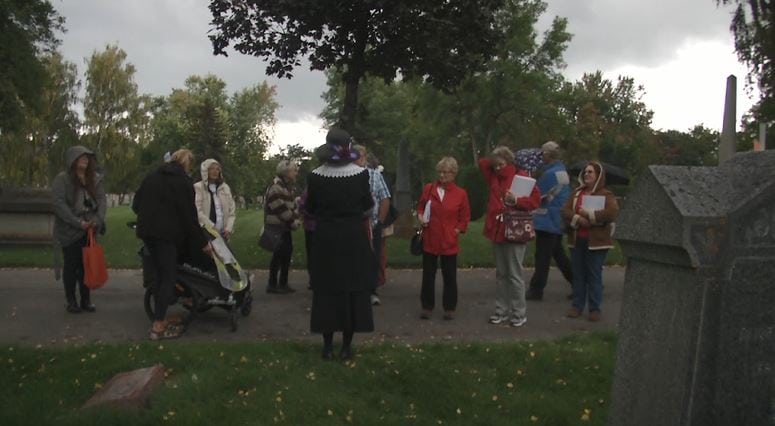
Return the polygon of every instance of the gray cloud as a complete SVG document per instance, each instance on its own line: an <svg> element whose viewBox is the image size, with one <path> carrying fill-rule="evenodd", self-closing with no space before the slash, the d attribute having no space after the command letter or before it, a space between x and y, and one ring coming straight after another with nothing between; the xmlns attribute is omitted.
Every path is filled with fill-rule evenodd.
<svg viewBox="0 0 775 426"><path fill-rule="evenodd" d="M317 115L324 107L320 95L325 89L325 76L321 73L298 68L292 80L269 78L265 75L265 65L256 58L234 53L228 57L214 56L207 36L210 19L207 0L53 0L53 4L67 21L61 49L66 58L76 63L82 74L85 69L84 58L114 42L127 52L129 61L137 67L136 79L141 92L159 95L168 94L172 88L181 87L186 77L193 74L214 73L227 82L227 89L231 92L265 81L277 86L277 99L282 107L278 113L278 120L295 121L309 114ZM719 9L712 0L548 0L548 11L542 22L543 27L555 15L567 17L574 37L565 56L568 67L566 75L575 79L583 72L614 69L623 65L654 66L674 58L676 49L691 40L729 40L730 8Z"/></svg>
<svg viewBox="0 0 775 426"><path fill-rule="evenodd" d="M574 36L565 56L568 67L568 75L577 76L584 72L611 69L627 65L647 67L655 66L675 58L676 50L687 42L701 40L728 40L732 37L729 30L731 8L727 7L717 8L714 0L548 0L547 20L554 16L568 17L570 31Z"/></svg>
<svg viewBox="0 0 775 426"><path fill-rule="evenodd" d="M61 49L67 59L77 64L82 76L86 68L84 58L89 57L95 50L100 51L108 44L116 44L127 52L128 62L134 64L137 70L135 78L141 92L157 95L166 95L174 88L182 87L185 79L191 75L213 73L227 82L227 91L232 92L265 81L277 87L277 99L281 106L277 119L292 121L309 114L317 115L324 107L320 96L325 88L325 77L322 72L315 72L299 69L292 80L265 76L265 64L257 58L234 53L227 57L213 55L211 45L207 37L210 19L206 1L196 0L134 0L130 1L114 0L85 1L77 0L61 0L51 2L66 20L67 33L62 36L63 43Z"/></svg>

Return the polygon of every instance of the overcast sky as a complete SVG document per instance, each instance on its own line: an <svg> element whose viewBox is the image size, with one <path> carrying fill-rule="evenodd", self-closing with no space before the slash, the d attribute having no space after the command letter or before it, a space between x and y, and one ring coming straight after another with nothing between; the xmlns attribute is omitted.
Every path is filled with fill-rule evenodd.
<svg viewBox="0 0 775 426"><path fill-rule="evenodd" d="M685 130L700 123L717 130L721 127L726 76L736 74L738 78L738 117L747 111L753 102L744 91L746 68L737 61L729 28L731 9L717 8L714 0L547 0L548 10L540 25L545 27L555 14L569 19L569 31L575 35L564 57L568 66L564 73L569 80L576 80L585 72L600 70L613 81L620 75L632 76L646 91L645 102L654 112L653 128ZM263 63L256 58L234 53L228 57L214 56L207 35L211 18L206 0L51 0L53 5L66 20L61 49L65 58L77 64L83 79L86 57L110 44L116 44L127 52L128 60L137 67L136 81L142 93L164 95L181 86L188 75L212 73L226 81L228 93L265 81L277 86L277 100L281 106L275 131L275 144L300 143L313 147L322 141L321 122L317 117L324 105L320 96L326 87L323 73L299 69L292 80L266 77Z"/></svg>

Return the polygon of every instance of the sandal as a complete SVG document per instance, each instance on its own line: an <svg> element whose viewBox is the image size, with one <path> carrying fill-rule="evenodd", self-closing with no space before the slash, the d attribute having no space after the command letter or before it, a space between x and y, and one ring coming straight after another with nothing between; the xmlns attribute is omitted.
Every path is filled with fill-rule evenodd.
<svg viewBox="0 0 775 426"><path fill-rule="evenodd" d="M169 324L178 326L183 325L186 321L180 316L174 315L166 318L166 322Z"/></svg>
<svg viewBox="0 0 775 426"><path fill-rule="evenodd" d="M149 335L150 340L155 341L166 339L174 339L180 337L183 332L183 327L179 325L167 324L164 330L160 331L156 331L152 328Z"/></svg>

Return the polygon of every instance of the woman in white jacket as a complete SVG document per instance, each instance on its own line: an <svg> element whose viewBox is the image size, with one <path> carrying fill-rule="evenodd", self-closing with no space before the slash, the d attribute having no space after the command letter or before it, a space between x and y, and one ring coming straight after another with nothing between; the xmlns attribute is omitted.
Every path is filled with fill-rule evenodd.
<svg viewBox="0 0 775 426"><path fill-rule="evenodd" d="M215 228L227 241L233 232L236 215L235 213L236 207L229 186L224 182L220 164L214 159L207 159L201 163L200 169L202 180L194 184L195 194L195 200L200 226L210 225Z"/></svg>

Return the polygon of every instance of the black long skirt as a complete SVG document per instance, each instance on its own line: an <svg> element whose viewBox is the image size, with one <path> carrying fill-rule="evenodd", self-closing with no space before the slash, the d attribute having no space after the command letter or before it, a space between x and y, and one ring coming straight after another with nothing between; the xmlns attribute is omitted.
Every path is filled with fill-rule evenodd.
<svg viewBox="0 0 775 426"><path fill-rule="evenodd" d="M374 326L372 308L370 301L370 292L358 291L335 294L314 292L311 312L310 327L312 333L326 333L338 331L367 332L374 331Z"/></svg>
<svg viewBox="0 0 775 426"><path fill-rule="evenodd" d="M310 261L312 280L313 298L310 321L310 328L312 333L325 333L337 331L369 332L374 330L374 325L370 295L374 285L374 269L377 265L369 243L367 223L363 220L337 221L320 220L317 225Z"/></svg>

